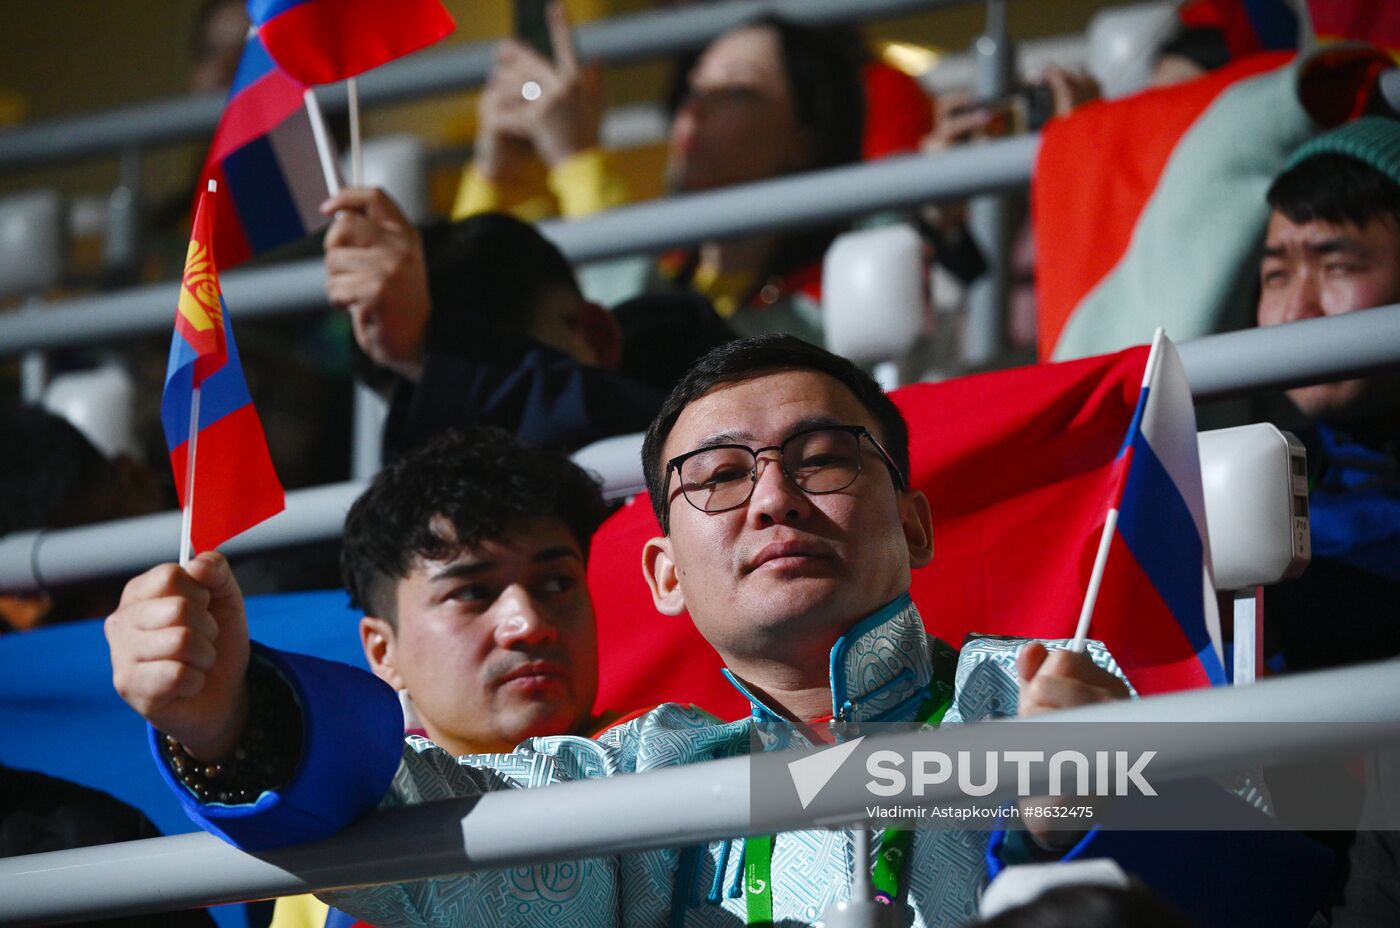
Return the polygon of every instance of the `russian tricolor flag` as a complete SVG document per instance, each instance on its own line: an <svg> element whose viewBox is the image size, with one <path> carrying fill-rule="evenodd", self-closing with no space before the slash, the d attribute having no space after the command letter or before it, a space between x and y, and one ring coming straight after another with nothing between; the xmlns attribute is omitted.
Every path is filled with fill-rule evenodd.
<svg viewBox="0 0 1400 928"><path fill-rule="evenodd" d="M1134 417L1115 460L1107 557L1092 613L1091 636L1116 643L1113 653L1141 693L1226 683L1221 653L1220 622L1214 587L1193 405L1185 374L1174 346L1159 329L1148 357Z"/></svg>
<svg viewBox="0 0 1400 928"><path fill-rule="evenodd" d="M271 54L284 70L306 84L319 84L343 80L420 49L445 37L456 27L454 21L438 0L248 0L249 17L262 35Z"/></svg>
<svg viewBox="0 0 1400 928"><path fill-rule="evenodd" d="M317 152L310 117L303 102L306 87L278 68L255 32L249 37L201 178L201 191L212 178L230 197L232 208L220 210L214 234L219 260L224 270L325 228L329 220L319 212L319 205L330 195Z"/></svg>

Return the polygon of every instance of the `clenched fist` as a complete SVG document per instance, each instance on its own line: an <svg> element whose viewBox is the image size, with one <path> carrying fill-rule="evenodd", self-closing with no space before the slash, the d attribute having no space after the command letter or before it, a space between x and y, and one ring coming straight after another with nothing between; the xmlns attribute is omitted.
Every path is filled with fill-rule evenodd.
<svg viewBox="0 0 1400 928"><path fill-rule="evenodd" d="M159 565L127 583L119 607L104 623L111 656L114 686L120 696L155 728L178 739L193 758L209 761L219 761L235 747L247 721L249 641L243 597L225 558L216 552L202 553L184 569L174 564Z"/></svg>

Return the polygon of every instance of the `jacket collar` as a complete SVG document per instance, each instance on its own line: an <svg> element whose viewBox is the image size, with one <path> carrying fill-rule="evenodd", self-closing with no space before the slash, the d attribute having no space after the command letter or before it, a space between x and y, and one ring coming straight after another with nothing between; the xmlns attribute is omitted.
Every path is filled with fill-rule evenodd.
<svg viewBox="0 0 1400 928"><path fill-rule="evenodd" d="M833 646L830 657L829 684L831 688L833 722L839 727L873 722L888 723L911 721L928 695L933 673L929 642L920 615L907 592L853 625ZM765 703L726 669L725 676L750 702L753 718L762 723L783 722L783 716Z"/></svg>

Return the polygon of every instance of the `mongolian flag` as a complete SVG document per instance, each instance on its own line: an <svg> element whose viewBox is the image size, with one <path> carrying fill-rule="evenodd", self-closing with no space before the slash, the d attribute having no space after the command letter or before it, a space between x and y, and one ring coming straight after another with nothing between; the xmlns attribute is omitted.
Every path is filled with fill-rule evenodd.
<svg viewBox="0 0 1400 928"><path fill-rule="evenodd" d="M249 16L276 62L289 74L306 84L320 84L343 80L437 42L455 29L455 22L438 0L248 0Z"/></svg>
<svg viewBox="0 0 1400 928"><path fill-rule="evenodd" d="M1218 623L1208 557L1193 408L1183 372L1168 342L1144 386L1148 347L1063 363L1045 364L901 388L890 395L910 423L911 484L930 498L937 553L929 566L913 572L911 593L931 634L958 647L970 633L1061 639L1074 634L1109 509L1120 510L1088 637L1103 641L1140 693L1147 694L1219 682ZM638 567L643 542L661 533L647 499L641 496L614 513L594 538L588 570L598 623L600 670L597 709L603 713L674 701L694 703L725 718L739 718L748 706L720 677L720 660L687 619L658 615Z"/></svg>
<svg viewBox="0 0 1400 928"><path fill-rule="evenodd" d="M283 510L285 496L272 464L263 431L246 384L220 286L213 247L214 199L212 191L201 195L197 207L179 298L161 408L162 422L181 505L190 515L189 539L195 553L212 548Z"/></svg>
<svg viewBox="0 0 1400 928"><path fill-rule="evenodd" d="M1353 46L1330 48L1303 58L1277 52L1249 56L1195 81L1147 91L1124 99L1092 103L1046 125L1032 180L1032 206L1035 229L1038 344L1040 358L1058 360L1100 354L1149 341L1157 326L1165 326L1180 340L1254 324L1254 264L1269 212L1264 193L1293 150L1322 127L1335 126L1364 112L1380 71L1391 64L1380 51Z"/></svg>
<svg viewBox="0 0 1400 928"><path fill-rule="evenodd" d="M214 230L214 242L224 270L239 265L249 258L299 240L326 227L330 220L319 212L319 205L330 195L316 147L314 131L304 101L305 86L281 71L269 56L256 32L250 35L201 176L201 192L212 179L227 193L233 209L220 210Z"/></svg>

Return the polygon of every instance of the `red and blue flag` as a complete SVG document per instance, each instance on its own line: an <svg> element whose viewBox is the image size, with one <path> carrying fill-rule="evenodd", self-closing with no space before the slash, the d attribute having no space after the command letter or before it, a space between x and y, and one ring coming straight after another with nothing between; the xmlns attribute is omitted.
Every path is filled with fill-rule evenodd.
<svg viewBox="0 0 1400 928"><path fill-rule="evenodd" d="M233 209L220 210L213 238L223 267L227 269L325 228L330 220L319 212L319 206L330 195L317 151L310 117L304 103L305 86L278 68L255 32L247 40L228 100L204 167L200 189L204 190L212 178L227 192Z"/></svg>
<svg viewBox="0 0 1400 928"><path fill-rule="evenodd" d="M272 464L262 428L248 390L221 290L213 245L213 194L202 193L198 202L180 293L161 407L161 418L181 506L193 508L190 536L195 553L210 549L283 510L285 496ZM197 499L192 499L186 486L191 438L191 411L196 386L200 393L194 475Z"/></svg>
<svg viewBox="0 0 1400 928"><path fill-rule="evenodd" d="M437 42L455 29L455 22L438 0L248 0L248 13L273 58L291 76L309 85L343 80Z"/></svg>

